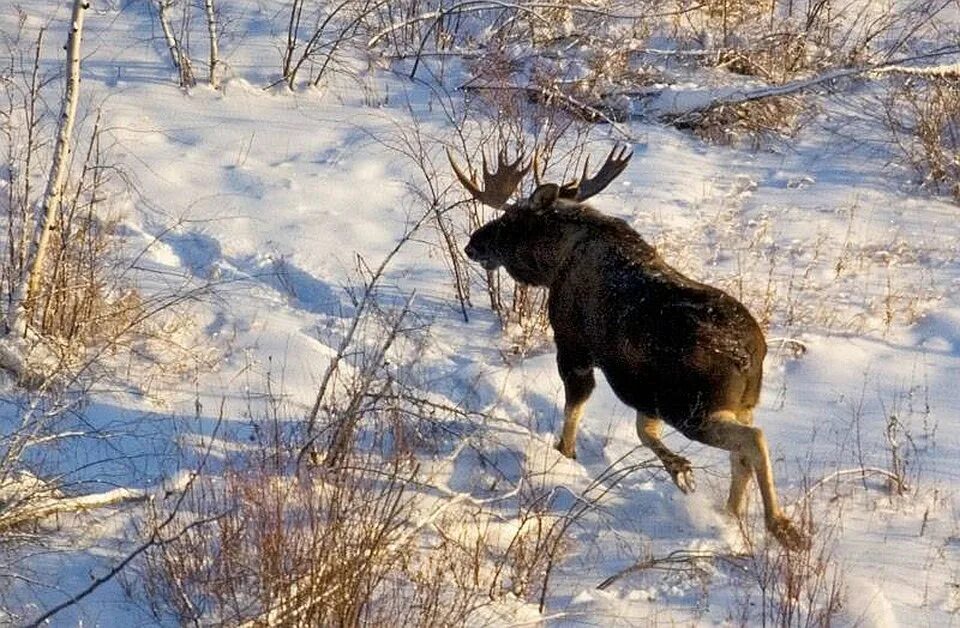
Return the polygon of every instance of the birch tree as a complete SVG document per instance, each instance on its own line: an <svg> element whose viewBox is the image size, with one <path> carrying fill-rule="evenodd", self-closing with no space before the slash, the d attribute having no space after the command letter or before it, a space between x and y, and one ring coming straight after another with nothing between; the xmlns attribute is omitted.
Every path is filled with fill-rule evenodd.
<svg viewBox="0 0 960 628"><path fill-rule="evenodd" d="M205 9L209 38L209 81L212 88L217 89L219 86L219 67L221 63L219 59L218 38L218 27L214 0L205 0Z"/></svg>
<svg viewBox="0 0 960 628"><path fill-rule="evenodd" d="M37 224L26 260L26 270L14 293L12 305L8 315L8 331L6 340L13 340L13 347L7 342L0 348L0 365L23 377L25 373L24 359L25 349L24 343L32 334L31 326L33 313L52 233L55 229L70 161L72 138L79 98L81 46L84 17L91 4L86 0L74 0L67 46L67 76L65 93L61 106L59 125L50 172L42 203L40 220Z"/></svg>
<svg viewBox="0 0 960 628"><path fill-rule="evenodd" d="M181 87L188 88L196 85L191 61L189 55L175 35L171 26L168 11L174 0L157 0L158 17L166 44L170 52L172 62L178 73L178 79ZM213 0L207 0L209 4Z"/></svg>

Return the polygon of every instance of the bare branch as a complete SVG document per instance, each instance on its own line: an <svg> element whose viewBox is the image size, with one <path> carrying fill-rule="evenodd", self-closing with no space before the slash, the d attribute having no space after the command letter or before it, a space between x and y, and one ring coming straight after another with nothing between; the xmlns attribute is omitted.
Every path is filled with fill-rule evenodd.
<svg viewBox="0 0 960 628"><path fill-rule="evenodd" d="M660 117L676 126L692 123L706 112L721 106L731 106L774 97L785 96L809 90L827 83L843 79L890 73L904 73L950 77L960 72L960 64L952 64L944 66L909 66L912 62L958 54L960 50L959 46L949 46L931 52L857 67L835 69L810 78L792 81L781 85L749 90L735 90L679 111L662 111Z"/></svg>
<svg viewBox="0 0 960 628"><path fill-rule="evenodd" d="M142 502L148 499L147 492L122 488L118 488L107 492L68 498L60 497L48 497L37 500L28 499L24 507L16 507L6 510L0 517L0 533L24 524L38 521L57 514L78 512L103 508L122 504ZM5 492L16 487L11 487L8 483L2 487Z"/></svg>

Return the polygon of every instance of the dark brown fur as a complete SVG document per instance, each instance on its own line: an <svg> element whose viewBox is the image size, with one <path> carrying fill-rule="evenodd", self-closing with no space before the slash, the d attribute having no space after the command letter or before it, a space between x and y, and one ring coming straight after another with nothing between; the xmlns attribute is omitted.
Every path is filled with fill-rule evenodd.
<svg viewBox="0 0 960 628"><path fill-rule="evenodd" d="M564 432L557 449L574 458L576 429L583 405L595 386L593 367L601 368L616 396L638 411L637 429L641 439L659 456L676 483L685 492L694 489L690 462L668 450L659 439L661 419L691 439L732 451L733 479L728 507L738 515L743 509L743 494L751 470L758 475L769 528L787 545L802 543L802 537L780 511L773 488L765 440L759 428L752 427L752 410L758 404L766 345L759 325L742 304L722 291L690 279L673 269L624 221L603 215L585 204L559 198L557 185L540 185L530 198L505 207L502 215L474 232L466 249L468 256L491 270L502 265L516 281L549 288L549 316L557 348L558 369L565 387L566 403Z"/></svg>

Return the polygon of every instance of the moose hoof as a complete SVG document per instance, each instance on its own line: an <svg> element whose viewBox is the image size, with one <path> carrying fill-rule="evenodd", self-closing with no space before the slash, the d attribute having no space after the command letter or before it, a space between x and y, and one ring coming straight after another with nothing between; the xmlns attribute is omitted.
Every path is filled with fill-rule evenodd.
<svg viewBox="0 0 960 628"><path fill-rule="evenodd" d="M806 550L810 548L811 544L811 540L809 536L800 531L790 519L783 515L779 515L767 523L768 530L781 545L788 550L795 551Z"/></svg>
<svg viewBox="0 0 960 628"><path fill-rule="evenodd" d="M572 447L567 447L562 438L554 447L564 456L569 459L575 460L577 458L575 448L571 446Z"/></svg>
<svg viewBox="0 0 960 628"><path fill-rule="evenodd" d="M687 494L694 492L696 485L694 478L692 466L689 460L681 457L678 457L669 463L666 467L674 482L682 493Z"/></svg>

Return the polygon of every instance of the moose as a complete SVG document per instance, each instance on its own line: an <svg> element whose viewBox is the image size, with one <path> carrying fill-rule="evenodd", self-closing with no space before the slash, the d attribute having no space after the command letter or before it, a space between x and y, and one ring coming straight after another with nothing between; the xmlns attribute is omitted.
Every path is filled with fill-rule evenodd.
<svg viewBox="0 0 960 628"><path fill-rule="evenodd" d="M518 282L548 288L548 314L557 350L556 359L565 394L564 421L557 449L567 458L576 458L576 432L587 400L595 386L594 368L600 368L618 399L636 410L636 428L640 441L655 454L683 494L695 489L691 461L667 448L660 437L665 422L688 438L730 452L731 480L726 509L737 518L743 514L750 477L755 474L762 498L766 528L784 547L795 549L808 546L808 539L781 510L774 485L767 442L760 428L753 426L753 411L759 400L766 345L762 330L743 304L721 290L690 279L667 264L652 246L623 220L604 215L584 202L607 187L626 167L632 155L626 146L614 146L600 170L588 177L588 161L580 177L562 185L541 182L536 154L527 164L522 153L512 164L501 149L496 172L490 172L483 157L483 184L465 174L448 151L448 158L459 183L479 202L503 212L473 232L464 253L489 271L502 267ZM529 198L507 203L532 167L537 186Z"/></svg>

